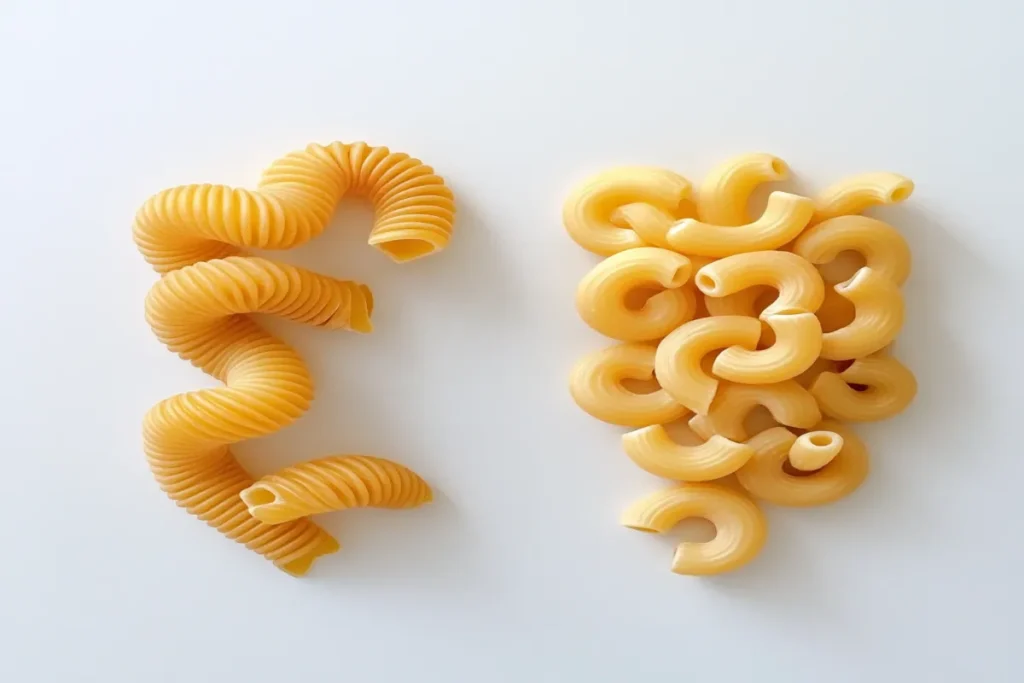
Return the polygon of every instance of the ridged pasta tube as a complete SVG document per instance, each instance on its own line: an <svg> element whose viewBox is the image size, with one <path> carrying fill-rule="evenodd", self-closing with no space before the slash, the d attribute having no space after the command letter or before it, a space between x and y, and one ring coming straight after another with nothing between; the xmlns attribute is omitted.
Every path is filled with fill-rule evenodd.
<svg viewBox="0 0 1024 683"><path fill-rule="evenodd" d="M870 356L856 360L842 372L822 372L810 386L810 391L817 401L824 414L836 419L848 421L870 421L881 420L900 414L912 402L917 392L917 383L913 373L893 357L883 353L877 353ZM858 391L852 385L860 385L864 388Z"/></svg>
<svg viewBox="0 0 1024 683"><path fill-rule="evenodd" d="M804 472L814 472L824 467L836 457L842 450L844 443L843 437L835 432L824 430L818 430L804 433L796 438L788 453L788 458L790 465L797 470Z"/></svg>
<svg viewBox="0 0 1024 683"><path fill-rule="evenodd" d="M690 262L685 256L668 250L650 247L640 247L615 254L595 266L582 280L577 288L576 305L581 318L593 329L611 338L632 342L657 340L693 317L696 311L696 296L691 289L683 287L690 278L691 270ZM627 295L638 289L662 289L646 300L642 307L634 309L627 305Z"/></svg>
<svg viewBox="0 0 1024 683"><path fill-rule="evenodd" d="M772 384L796 377L811 367L820 354L822 342L822 330L818 320L813 313L793 310L768 316L766 321L774 333L774 343L766 349L751 350L736 346L725 349L716 358L712 366L714 375L733 382L751 384Z"/></svg>
<svg viewBox="0 0 1024 683"><path fill-rule="evenodd" d="M720 484L708 483L684 483L647 495L633 504L622 514L621 523L629 528L650 533L664 533L684 519L694 517L705 518L715 526L717 532L715 538L705 543L683 542L678 545L672 563L672 571L679 574L694 575L711 575L735 570L753 560L763 548L767 534L767 524L764 516L757 504L742 493Z"/></svg>
<svg viewBox="0 0 1024 683"><path fill-rule="evenodd" d="M727 297L751 288L766 286L778 290L779 296L761 312L759 318L764 319L779 312L794 311L816 312L824 300L825 286L820 274L812 264L796 254L778 251L758 251L726 257L715 261L699 269L694 276L694 281L698 289L709 297Z"/></svg>
<svg viewBox="0 0 1024 683"><path fill-rule="evenodd" d="M366 145L334 143L327 146L313 145L278 160L265 173L256 192L211 185L182 186L154 195L137 214L133 233L143 255L163 276L146 297L146 318L159 339L171 350L225 384L162 400L144 416L143 439L147 460L161 488L180 506L293 575L303 575L317 558L340 547L332 537L304 517L271 525L251 515L241 494L255 484L230 451L231 444L272 433L300 418L313 400L313 383L306 365L294 350L262 329L248 314L264 313L324 328L370 332L373 300L368 287L260 258L235 255L245 246L279 250L303 243L323 230L336 203L347 190L367 195L377 211L370 242L400 262L443 248L450 236L454 205L449 191L431 169L406 156ZM373 489L390 485L374 477L390 472L364 470L361 485ZM328 476L317 486L331 486L330 473L316 468L305 476ZM313 501L293 500L319 512L331 509ZM423 481L401 478L417 490Z"/></svg>
<svg viewBox="0 0 1024 683"><path fill-rule="evenodd" d="M914 183L908 178L891 172L873 172L848 177L823 190L814 200L815 210L813 223L818 223L838 216L859 214L871 206L893 204L904 201L910 197L914 189Z"/></svg>
<svg viewBox="0 0 1024 683"><path fill-rule="evenodd" d="M866 266L900 286L905 282L911 271L911 253L908 245L900 233L884 222L864 216L839 216L822 222L806 230L795 242L792 248L793 252L817 265L829 263L843 251L855 251L864 258Z"/></svg>
<svg viewBox="0 0 1024 683"><path fill-rule="evenodd" d="M904 303L902 295L896 283L869 267L859 269L851 279L834 287L835 291L855 305L855 319L849 325L833 331L823 333L821 356L831 360L846 360L864 357L882 349L890 344L897 336L904 322Z"/></svg>
<svg viewBox="0 0 1024 683"><path fill-rule="evenodd" d="M784 192L772 192L761 216L753 222L733 227L702 222L694 219L683 219L668 231L667 239L674 250L689 254L717 257L724 257L741 253L776 249L795 239L807 225L814 211L813 202L808 198Z"/></svg>
<svg viewBox="0 0 1024 683"><path fill-rule="evenodd" d="M720 436L714 435L703 443L695 446L684 446L674 442L662 425L652 425L623 435L622 442L625 452L639 467L652 474L674 480L691 482L708 481L724 477L736 471L752 457L753 451L744 444L734 442Z"/></svg>
<svg viewBox="0 0 1024 683"><path fill-rule="evenodd" d="M778 423L801 429L810 429L821 420L821 413L813 396L793 379L773 384L754 385L723 382L707 414L695 417L689 423L694 432L706 439L716 433L737 442L745 442L749 437L745 424L746 419L755 408L761 406L767 409Z"/></svg>
<svg viewBox="0 0 1024 683"><path fill-rule="evenodd" d="M697 214L700 221L724 226L741 226L751 221L747 208L752 193L761 184L786 180L790 171L782 159L766 153L751 153L732 158L716 166L708 173L697 194Z"/></svg>
<svg viewBox="0 0 1024 683"><path fill-rule="evenodd" d="M619 208L636 203L648 204L673 216L689 200L691 188L689 181L669 170L651 167L624 167L602 172L584 181L566 200L563 210L563 222L571 238L587 250L605 257L629 249L650 245L632 229L617 224L613 217Z"/></svg>

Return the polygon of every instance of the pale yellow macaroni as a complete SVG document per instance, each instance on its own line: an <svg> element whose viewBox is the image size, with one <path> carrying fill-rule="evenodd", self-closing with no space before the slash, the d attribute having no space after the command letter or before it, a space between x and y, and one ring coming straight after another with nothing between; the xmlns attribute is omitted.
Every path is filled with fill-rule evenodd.
<svg viewBox="0 0 1024 683"><path fill-rule="evenodd" d="M575 401L585 412L602 421L632 427L640 427L671 422L689 414L688 410L677 402L666 392L660 389L650 393L636 393L623 386L623 381L629 379L641 381L654 379L655 347L648 344L630 343L618 345L591 353L580 360L573 369L570 376L570 391Z"/></svg>
<svg viewBox="0 0 1024 683"><path fill-rule="evenodd" d="M715 526L717 532L715 538L705 543L683 542L678 545L672 563L672 571L679 574L694 575L713 575L734 570L746 564L756 557L764 545L767 534L767 524L761 509L744 494L721 484L707 483L683 483L646 496L629 507L622 516L621 523L629 528L650 533L664 533L684 519L695 517L705 518Z"/></svg>
<svg viewBox="0 0 1024 683"><path fill-rule="evenodd" d="M674 215L678 208L689 199L691 187L686 179L668 170L650 167L628 167L602 172L586 180L568 197L563 209L563 222L571 238L586 250L605 256L625 250L649 245L632 229L615 224L612 218L618 208L638 202L652 205Z"/></svg>
<svg viewBox="0 0 1024 683"><path fill-rule="evenodd" d="M912 402L917 392L917 383L913 373L893 357L881 352L857 360L841 372L822 372L810 386L810 391L817 401L823 413L833 418L850 421L870 421L886 419L902 412Z"/></svg>
<svg viewBox="0 0 1024 683"><path fill-rule="evenodd" d="M834 431L818 430L804 433L796 438L788 453L789 462L793 468L802 472L813 472L821 469L834 459L842 450L844 443L843 437Z"/></svg>
<svg viewBox="0 0 1024 683"><path fill-rule="evenodd" d="M671 249L667 236L669 229L682 218L691 216L693 210L684 203L671 213L651 204L640 202L635 202L620 207L613 212L610 219L613 224L630 228L648 245L662 248Z"/></svg>
<svg viewBox="0 0 1024 683"><path fill-rule="evenodd" d="M756 251L726 257L715 261L699 269L694 276L694 281L698 289L709 297L726 297L745 290L765 286L778 290L779 296L759 313L762 319L780 312L791 311L804 311L814 313L821 305L825 295L824 283L816 268L806 260L796 254L778 251Z"/></svg>
<svg viewBox="0 0 1024 683"><path fill-rule="evenodd" d="M772 384L796 377L811 367L820 354L822 343L822 330L817 317L809 311L769 315L765 322L770 326L774 334L774 343L766 349L751 350L736 346L725 349L716 358L712 366L713 374L722 379L745 384Z"/></svg>
<svg viewBox="0 0 1024 683"><path fill-rule="evenodd" d="M910 179L894 173L884 172L875 172L851 176L823 190L815 199L814 223L820 222L837 216L857 214L872 206L900 203L910 197L914 189L914 184Z"/></svg>
<svg viewBox="0 0 1024 683"><path fill-rule="evenodd" d="M899 333L904 321L904 303L898 284L869 267L863 267L849 281L836 285L834 291L854 304L856 314L854 320L847 326L823 334L821 356L833 360L843 360L854 359L869 355L889 345Z"/></svg>
<svg viewBox="0 0 1024 683"><path fill-rule="evenodd" d="M685 322L693 318L696 310L696 297L692 289L683 287L690 277L691 267L689 260L684 256L668 250L651 247L640 247L615 254L594 267L579 284L576 299L577 310L584 321L591 327L606 336L623 341L643 341L660 339ZM626 299L631 292L642 289L649 290L655 287L662 290L649 297L640 308L631 308Z"/></svg>
<svg viewBox="0 0 1024 683"><path fill-rule="evenodd" d="M758 219L744 225L734 227L702 222L692 219L683 219L670 229L667 236L668 242L674 249L689 254L717 257L723 257L746 252L776 249L795 239L808 224L814 211L813 202L808 198L784 192L773 192L769 197L764 211Z"/></svg>
<svg viewBox="0 0 1024 683"><path fill-rule="evenodd" d="M640 467L651 474L679 481L709 481L726 476L736 471L752 457L754 451L744 444L735 442L720 436L714 435L703 443L695 446L684 446L675 442L662 425L652 425L623 435L622 440L623 447L628 456Z"/></svg>
<svg viewBox="0 0 1024 683"><path fill-rule="evenodd" d="M821 414L814 397L793 379L773 384L753 385L722 382L705 419L692 419L689 423L694 432L705 438L710 434L718 434L737 442L746 441L749 437L745 422L752 411L759 406L766 408L778 424L809 430L821 420Z"/></svg>
<svg viewBox="0 0 1024 683"><path fill-rule="evenodd" d="M909 247L903 237L893 228L884 222L864 216L839 216L822 222L806 230L795 242L792 251L816 265L829 263L845 250L859 253L864 259L865 265L899 285L905 282L911 271L911 255Z"/></svg>
<svg viewBox="0 0 1024 683"><path fill-rule="evenodd" d="M843 438L843 447L839 454L821 469L811 473L791 474L785 468L791 449L796 441L796 436L781 426L760 433L748 441L756 455L734 475L740 484L756 498L782 506L805 507L826 504L841 499L858 488L866 478L869 470L868 452L861 440L850 430L836 421L823 421L817 429L838 433Z"/></svg>
<svg viewBox="0 0 1024 683"><path fill-rule="evenodd" d="M747 208L752 193L760 184L780 181L788 178L789 170L784 161L772 155L761 153L753 153L732 158L713 168L701 185L697 195L697 214L700 221L725 226L741 226L751 221Z"/></svg>
<svg viewBox="0 0 1024 683"><path fill-rule="evenodd" d="M679 403L690 410L700 414L706 414L718 389L719 380L705 372L701 365L704 356L714 350L734 346L739 346L750 349L755 348L761 333L761 324L757 319L738 316L723 316L694 320L684 324L665 337L658 345L655 360L655 374L662 388Z"/></svg>

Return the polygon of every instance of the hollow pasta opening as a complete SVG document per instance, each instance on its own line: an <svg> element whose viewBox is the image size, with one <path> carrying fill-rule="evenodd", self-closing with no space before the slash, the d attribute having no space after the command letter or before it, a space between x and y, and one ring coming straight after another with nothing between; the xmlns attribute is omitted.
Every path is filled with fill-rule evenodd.
<svg viewBox="0 0 1024 683"><path fill-rule="evenodd" d="M435 250L435 246L429 242L416 239L406 239L389 242L385 242L378 245L381 250L388 254L391 258L397 262L406 262L430 254Z"/></svg>
<svg viewBox="0 0 1024 683"><path fill-rule="evenodd" d="M913 186L907 182L896 187L889 193L889 202L899 202L903 201L909 197L913 190Z"/></svg>
<svg viewBox="0 0 1024 683"><path fill-rule="evenodd" d="M241 496L243 500L249 508L272 504L277 501L277 495L272 491L261 486L254 486L242 492Z"/></svg>
<svg viewBox="0 0 1024 683"><path fill-rule="evenodd" d="M832 436L825 434L812 434L809 438L811 445L822 448L832 445L833 441Z"/></svg>
<svg viewBox="0 0 1024 683"><path fill-rule="evenodd" d="M786 174L788 169L785 163L780 159L774 159L771 163L771 167L773 172L778 176L782 176Z"/></svg>
<svg viewBox="0 0 1024 683"><path fill-rule="evenodd" d="M703 272L699 272L694 280L700 290L708 294L714 294L718 287L718 282L713 276Z"/></svg>

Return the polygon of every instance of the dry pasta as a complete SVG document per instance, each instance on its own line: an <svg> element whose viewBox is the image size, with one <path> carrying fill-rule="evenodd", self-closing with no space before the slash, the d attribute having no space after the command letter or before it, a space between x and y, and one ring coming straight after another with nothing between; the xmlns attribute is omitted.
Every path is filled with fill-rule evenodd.
<svg viewBox="0 0 1024 683"><path fill-rule="evenodd" d="M815 210L813 222L817 223L838 216L859 214L870 206L899 203L910 197L914 189L914 184L910 179L894 173L882 172L874 172L857 175L844 179L822 191L814 200Z"/></svg>
<svg viewBox="0 0 1024 683"><path fill-rule="evenodd" d="M623 447L628 456L640 467L651 474L679 481L709 481L724 477L736 471L752 457L753 451L747 446L716 435L712 436L703 443L695 446L684 446L674 442L662 425L653 425L625 434L622 438Z"/></svg>
<svg viewBox="0 0 1024 683"><path fill-rule="evenodd" d="M777 314L768 316L766 322L773 331L774 343L766 349L751 350L735 346L726 349L719 354L713 363L712 370L717 377L734 382L750 384L773 384L796 377L811 367L820 354L822 343L822 333L820 323L812 312L795 312L790 314Z"/></svg>
<svg viewBox="0 0 1024 683"><path fill-rule="evenodd" d="M752 288L769 287L779 291L778 297L759 313L762 319L777 313L804 311L812 313L818 310L824 298L825 286L820 274L808 261L792 253L776 251L759 251L750 253L738 254L717 260L699 269L693 277L697 288L709 297L726 297Z"/></svg>
<svg viewBox="0 0 1024 683"><path fill-rule="evenodd" d="M703 575L717 574L737 569L753 560L763 547L767 534L766 520L758 506L746 496L723 485L710 483L682 483L644 497L629 507L622 516L621 523L628 528L651 533L664 533L684 519L694 517L705 518L715 526L717 532L715 538L705 543L684 542L678 545L672 563L672 571L680 574Z"/></svg>
<svg viewBox="0 0 1024 683"><path fill-rule="evenodd" d="M898 285L902 285L910 274L911 266L911 255L909 247L903 237L893 228L884 222L864 216L839 216L822 222L806 230L795 242L792 248L794 253L817 265L828 263L845 251L855 251L864 258L866 266Z"/></svg>
<svg viewBox="0 0 1024 683"><path fill-rule="evenodd" d="M842 372L822 372L810 386L810 391L817 401L823 413L835 419L851 421L869 421L886 419L903 412L916 396L917 383L913 373L894 358L882 352L856 360ZM859 385L857 390L851 385Z"/></svg>
<svg viewBox="0 0 1024 683"><path fill-rule="evenodd" d="M793 380L788 380L774 384L756 385L722 382L714 401L704 419L693 419L690 423L691 428L702 437L708 434L718 434L738 442L746 441L749 437L745 424L747 418L757 406L766 408L777 423L801 429L810 429L821 420L821 414L815 399L808 391Z"/></svg>
<svg viewBox="0 0 1024 683"><path fill-rule="evenodd" d="M904 321L904 302L897 284L869 267L863 267L849 281L836 285L834 289L838 294L852 302L855 308L855 318L850 324L836 330L823 333L821 356L831 360L845 360L858 358L869 355L889 345L899 333Z"/></svg>
<svg viewBox="0 0 1024 683"><path fill-rule="evenodd" d="M591 327L606 336L623 341L646 341L660 339L685 322L693 318L696 308L696 297L692 289L682 287L690 279L691 265L686 257L668 250L650 247L642 247L618 253L602 261L585 276L578 287L576 300L577 310L584 321ZM662 289L645 300L642 307L635 309L628 305L627 298L631 292L652 287Z"/></svg>
<svg viewBox="0 0 1024 683"><path fill-rule="evenodd" d="M251 515L241 494L255 484L229 450L234 443L270 434L295 421L307 410L313 397L313 383L306 365L294 350L262 329L248 314L265 313L327 329L370 331L373 300L368 287L260 258L239 256L240 248L287 249L307 241L323 230L339 200L348 193L368 196L376 211L369 242L398 262L424 256L445 246L451 234L454 208L451 192L429 166L386 148L335 143L325 146L313 145L275 161L265 172L255 192L216 185L188 185L161 192L146 202L135 217L134 237L145 258L163 275L146 298L146 318L159 339L170 349L226 385L184 393L161 401L146 414L143 426L144 448L152 471L162 489L181 507L294 575L304 574L319 556L338 550L338 541L304 517L271 525ZM361 484L378 486L371 477ZM294 505L312 505L296 498ZM319 511L334 508L313 505Z"/></svg>
<svg viewBox="0 0 1024 683"><path fill-rule="evenodd" d="M834 431L819 430L804 433L796 438L788 453L788 458L790 465L797 470L804 472L813 472L821 469L834 459L842 450L844 443L843 437Z"/></svg>
<svg viewBox="0 0 1024 683"><path fill-rule="evenodd" d="M757 220L742 226L725 226L702 222L694 219L683 219L670 229L667 236L669 244L675 249L683 253L715 257L723 257L741 253L776 249L795 239L807 225L814 211L813 203L807 198L785 192L772 192L763 213Z"/></svg>
<svg viewBox="0 0 1024 683"><path fill-rule="evenodd" d="M784 161L772 155L761 153L753 153L732 158L710 170L697 195L697 216L701 222L726 226L739 226L751 222L747 207L752 193L761 184L785 180L790 173Z"/></svg>

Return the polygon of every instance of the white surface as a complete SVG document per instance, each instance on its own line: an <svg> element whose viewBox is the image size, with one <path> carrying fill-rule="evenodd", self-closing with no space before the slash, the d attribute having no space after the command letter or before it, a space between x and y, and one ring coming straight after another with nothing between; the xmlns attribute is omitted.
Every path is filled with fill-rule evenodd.
<svg viewBox="0 0 1024 683"><path fill-rule="evenodd" d="M514 2L257 2L65 2L7 1L0 8L0 141L5 262L0 277L6 326L0 345L5 476L0 515L0 680L34 681L633 681L654 673L692 681L1020 681L1021 539L1022 230L1021 226L1022 10L1018 3L858 2L856 10L817 0L736 3ZM905 231L917 259L906 293L910 317L897 352L919 375L922 395L904 417L862 429L875 455L872 478L852 499L807 512L769 509L772 537L760 560L734 576L698 581L669 573L672 542L623 530L616 518L627 502L659 485L619 452L617 433L578 411L565 390L566 371L581 353L606 343L577 320L573 307L574 285L595 260L571 242L560 225L561 200L572 185L597 169L628 163L661 164L696 178L724 156L754 149L785 157L808 189L863 170L896 170L918 182L911 206L883 213ZM153 191L186 181L253 183L264 165L295 146L360 138L420 156L447 177L460 200L458 230L448 252L400 267L365 246L365 213L284 259L371 283L378 295L377 332L368 338L275 325L307 357L320 384L315 408L291 429L239 449L254 472L337 452L371 452L408 462L436 486L441 500L420 512L358 511L322 519L346 547L297 581L176 509L154 486L140 451L139 423L145 410L160 398L211 382L158 345L142 319L142 299L155 277L134 249L128 230L134 210Z"/></svg>

